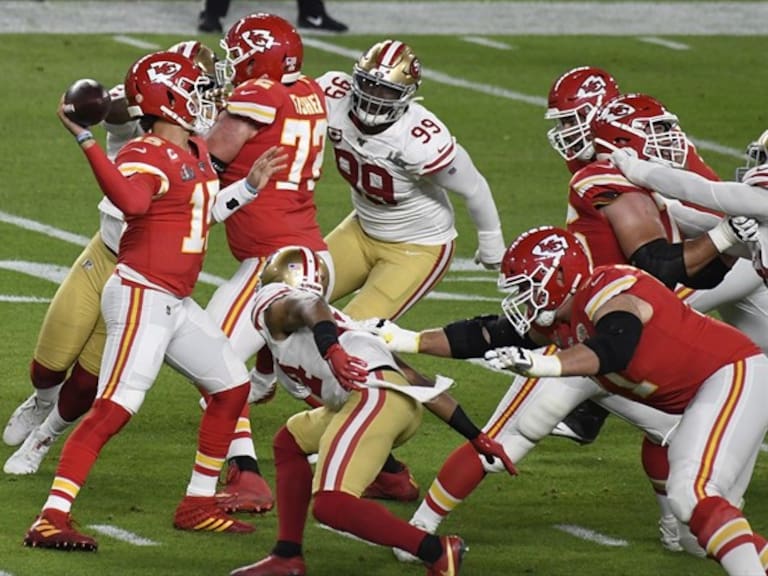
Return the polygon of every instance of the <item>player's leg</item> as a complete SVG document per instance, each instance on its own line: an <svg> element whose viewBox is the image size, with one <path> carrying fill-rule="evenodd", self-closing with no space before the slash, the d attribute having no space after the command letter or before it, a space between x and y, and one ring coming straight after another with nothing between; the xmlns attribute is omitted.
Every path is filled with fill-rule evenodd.
<svg viewBox="0 0 768 576"><path fill-rule="evenodd" d="M218 507L215 495L218 479L239 417L246 402L249 389L247 371L244 364L235 354L228 340L207 313L192 298L185 298L182 302L176 329L165 351L165 361L207 393L207 402L198 433L198 445L192 474L184 497L176 510L173 524L177 528L187 530L202 530L220 532L251 532L254 528L229 516Z"/></svg>
<svg viewBox="0 0 768 576"><path fill-rule="evenodd" d="M385 243L366 238L366 249L371 255L375 263L359 292L346 304L343 311L355 319L378 317L394 320L403 314L417 302L427 295L441 280L450 267L455 247L453 241L443 245L429 246L410 244L397 244Z"/></svg>
<svg viewBox="0 0 768 576"><path fill-rule="evenodd" d="M115 257L102 242L100 235L96 234L75 262L57 291L48 309L39 333L29 374L35 392L15 410L5 428L2 439L9 445L18 445L38 426L52 410L59 395L59 390L66 379L67 373L83 350L100 316L100 296L105 282L114 269Z"/></svg>
<svg viewBox="0 0 768 576"><path fill-rule="evenodd" d="M768 400L768 389L763 385L768 372L768 358L760 354L721 368L705 381L684 413L669 450L670 473L667 488L674 513L683 522L688 524L707 554L717 560L729 575L760 575L766 572L756 550L758 539L738 506L742 495L735 492L735 487L746 485L738 479L744 474L751 475L753 465L768 425L768 415L764 409Z"/></svg>
<svg viewBox="0 0 768 576"><path fill-rule="evenodd" d="M171 338L180 308L179 300L161 292L123 285L118 277L112 276L105 286L102 310L107 327L107 338L100 373L98 396L91 409L69 437L63 448L52 486L40 516L27 533L24 543L29 546L61 549L94 550L97 546L93 539L77 532L70 523L70 510L102 448L128 421L139 409L163 362L163 352Z"/></svg>
<svg viewBox="0 0 768 576"><path fill-rule="evenodd" d="M265 351L260 354L269 354L263 346L263 340L252 324L250 317L253 294L258 286L259 276L266 259L253 258L243 261L231 279L217 289L206 307L206 311L227 337L237 357L245 363L261 348ZM252 436L249 406L246 402L239 418L227 456L227 467L225 485L218 496L221 507L228 512L242 511L255 512L264 512L273 508L273 497L271 489L261 474ZM271 362L258 357L254 370L265 370L254 375L264 380L275 380Z"/></svg>
<svg viewBox="0 0 768 576"><path fill-rule="evenodd" d="M329 302L333 303L337 300L351 294L362 286L370 271L373 262L365 251L365 237L353 212L348 216L325 238L330 256L335 268L335 279L332 289L329 285Z"/></svg>

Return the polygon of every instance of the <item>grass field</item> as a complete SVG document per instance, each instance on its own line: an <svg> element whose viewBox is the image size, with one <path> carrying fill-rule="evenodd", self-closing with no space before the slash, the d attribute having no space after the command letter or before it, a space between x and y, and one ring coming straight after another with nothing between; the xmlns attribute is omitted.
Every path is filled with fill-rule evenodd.
<svg viewBox="0 0 768 576"><path fill-rule="evenodd" d="M765 129L764 37L696 37L671 39L690 47L682 51L620 37L492 37L512 47L503 51L449 37L402 37L413 45L430 74L421 91L426 103L446 122L491 183L508 240L531 226L563 223L568 175L559 157L547 146L543 100L553 79L567 68L588 63L611 70L625 91L645 91L658 97L679 115L686 132L703 142L702 154L725 179L741 161L735 152ZM4 35L0 50L7 90L0 111L2 182L0 189L0 311L3 339L0 355L4 383L0 389L0 424L30 392L26 370L46 304L26 300L51 298L57 285L46 279L14 271L20 262L68 267L82 248L76 243L22 226L19 217L88 238L96 228L99 190L82 155L55 117L57 98L74 79L88 75L110 85L120 81L129 64L145 51L104 36ZM462 534L470 547L462 574L474 576L649 575L703 576L723 573L714 563L663 551L657 540L655 502L639 463L641 433L612 418L595 446L578 447L564 440L548 439L521 464L519 478L493 476L443 524L443 530ZM56 446L38 474L31 477L0 476L0 575L26 576L81 575L222 575L269 552L276 531L276 513L252 518L259 531L247 536L182 533L171 528L172 513L188 481L200 413L192 386L166 368L138 416L106 447L73 511L84 528L109 523L157 543L142 548L101 535L98 554L82 555L29 550L21 546L21 538L45 499L62 442ZM422 567L398 565L389 551L330 534L309 521L305 548L309 572L312 576L422 574ZM498 311L495 276L480 271L451 273L437 289L458 299L427 299L406 315L400 323L411 328L433 327L457 318ZM483 422L505 390L507 378L467 363L412 357L413 363L427 372L451 375L457 382L454 392L477 422ZM444 458L462 439L429 415L419 435L397 452L426 489ZM304 407L280 393L274 401L251 412L257 449L266 478L274 479L270 443L272 434L288 416ZM322 48L326 43L359 52L378 38L353 36L334 37L307 49L304 71L314 75L330 69L350 70L353 61ZM321 224L327 232L349 211L348 193L329 160L317 197ZM745 509L756 530L768 530L768 468L759 460ZM236 267L225 245L222 230L213 230L205 271L226 278ZM457 201L458 257L470 258L475 248L474 232L461 202ZM576 525L626 544L606 547L556 530L555 525ZM142 40L166 47L182 38L146 35ZM195 296L205 304L214 287L201 283ZM392 508L406 519L416 505L394 504ZM14 449L1 445L0 458L4 461ZM464 80L463 87L445 84L444 78Z"/></svg>

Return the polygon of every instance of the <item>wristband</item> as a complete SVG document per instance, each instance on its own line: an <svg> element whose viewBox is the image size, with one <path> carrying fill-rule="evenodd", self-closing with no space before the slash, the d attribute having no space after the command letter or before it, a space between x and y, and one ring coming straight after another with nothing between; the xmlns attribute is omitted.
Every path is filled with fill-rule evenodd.
<svg viewBox="0 0 768 576"><path fill-rule="evenodd" d="M87 130L85 130L76 136L75 138L78 144L82 144L88 140L90 140L94 139L94 137L91 131Z"/></svg>
<svg viewBox="0 0 768 576"><path fill-rule="evenodd" d="M250 185L246 178L243 181L246 191L252 195L256 196L259 192L259 189L254 187Z"/></svg>
<svg viewBox="0 0 768 576"><path fill-rule="evenodd" d="M329 320L323 320L313 326L312 331L317 348L324 359L329 348L338 342L338 338L337 327L335 323Z"/></svg>
<svg viewBox="0 0 768 576"><path fill-rule="evenodd" d="M468 417L460 405L457 405L447 424L452 428L470 441L478 437L481 431Z"/></svg>

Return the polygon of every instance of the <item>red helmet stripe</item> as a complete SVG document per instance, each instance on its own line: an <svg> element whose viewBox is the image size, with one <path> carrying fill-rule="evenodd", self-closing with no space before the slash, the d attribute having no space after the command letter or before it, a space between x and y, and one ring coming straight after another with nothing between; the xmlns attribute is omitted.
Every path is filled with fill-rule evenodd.
<svg viewBox="0 0 768 576"><path fill-rule="evenodd" d="M385 45L382 51L379 64L387 66L393 66L404 49L404 44L399 41L391 41L386 45Z"/></svg>

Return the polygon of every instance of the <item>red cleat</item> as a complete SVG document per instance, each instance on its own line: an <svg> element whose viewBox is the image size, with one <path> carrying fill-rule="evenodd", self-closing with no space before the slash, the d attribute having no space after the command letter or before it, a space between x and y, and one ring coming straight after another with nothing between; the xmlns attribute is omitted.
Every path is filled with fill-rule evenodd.
<svg viewBox="0 0 768 576"><path fill-rule="evenodd" d="M174 527L181 530L240 533L249 533L255 530L252 525L242 522L228 515L219 508L214 497L206 497L186 496L177 507L174 518Z"/></svg>
<svg viewBox="0 0 768 576"><path fill-rule="evenodd" d="M73 521L70 514L54 509L46 509L40 514L27 532L23 541L24 545L30 547L55 549L65 551L97 551L98 543L92 538L76 531L72 525Z"/></svg>
<svg viewBox="0 0 768 576"><path fill-rule="evenodd" d="M305 576L306 572L305 564L302 556L297 556L286 558L270 554L270 555L256 563L236 569L230 573L230 576Z"/></svg>
<svg viewBox="0 0 768 576"><path fill-rule="evenodd" d="M462 539L458 536L441 536L440 540L443 547L443 553L437 561L427 567L426 576L455 576L459 574L459 570L465 553L468 549Z"/></svg>
<svg viewBox="0 0 768 576"><path fill-rule="evenodd" d="M419 487L411 475L408 468L405 465L401 471L394 473L390 473L381 471L371 484L367 487L363 494L364 498L371 498L393 500L406 502L418 500L419 496Z"/></svg>
<svg viewBox="0 0 768 576"><path fill-rule="evenodd" d="M240 470L236 463L232 462L229 466L225 485L222 491L215 495L217 506L227 513L241 512L260 513L268 512L273 508L274 502L272 491L262 476L252 471Z"/></svg>

